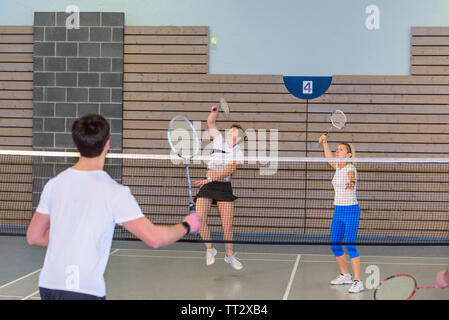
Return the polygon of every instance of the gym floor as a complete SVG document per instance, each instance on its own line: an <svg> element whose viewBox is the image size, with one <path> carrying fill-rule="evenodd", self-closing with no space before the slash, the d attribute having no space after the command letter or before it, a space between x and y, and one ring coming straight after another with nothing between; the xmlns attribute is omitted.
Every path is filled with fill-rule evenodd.
<svg viewBox="0 0 449 320"><path fill-rule="evenodd" d="M357 247L361 257L361 275L366 290L357 294L348 293L349 285L341 286L333 286L328 283L340 273L329 246L297 246L235 245L235 252L244 266L243 270L237 271L224 261L224 246L220 244L215 245L218 251L215 264L207 267L205 261L205 251L202 243L177 243L164 248L152 249L137 241L113 241L109 262L105 274L107 293L107 300L373 300L373 285L377 279L381 280L395 273L410 273L418 280L418 286L435 284L435 273L446 268L449 262L449 251L447 247ZM0 300L39 300L38 279L45 254L45 248L29 246L24 237L1 236L0 262L2 260L2 271L0 275ZM417 290L413 300L449 300L449 291L437 288Z"/></svg>

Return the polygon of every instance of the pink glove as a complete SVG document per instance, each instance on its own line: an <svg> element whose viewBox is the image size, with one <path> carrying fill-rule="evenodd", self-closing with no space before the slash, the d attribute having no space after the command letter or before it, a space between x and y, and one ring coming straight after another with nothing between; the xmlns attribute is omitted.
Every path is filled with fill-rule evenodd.
<svg viewBox="0 0 449 320"><path fill-rule="evenodd" d="M444 270L437 273L436 278L437 285L442 289L444 289L448 287L449 285L449 277L448 270Z"/></svg>
<svg viewBox="0 0 449 320"><path fill-rule="evenodd" d="M198 231L200 227L200 217L198 213L195 212L185 217L183 221L188 223L190 227L190 233L194 233Z"/></svg>

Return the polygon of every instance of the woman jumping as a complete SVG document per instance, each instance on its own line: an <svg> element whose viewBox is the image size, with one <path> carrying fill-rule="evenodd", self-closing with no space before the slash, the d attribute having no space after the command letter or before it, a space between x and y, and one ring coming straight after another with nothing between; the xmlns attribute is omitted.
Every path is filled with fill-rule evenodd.
<svg viewBox="0 0 449 320"><path fill-rule="evenodd" d="M224 260L231 265L234 269L239 270L243 268L241 262L234 256L232 243L233 237L232 229L234 213L234 206L233 202L237 197L233 195L231 181L231 175L236 170L238 163L243 160L243 154L238 144L243 139L243 130L239 124L233 124L227 132L225 137L220 133L216 126L216 121L218 114L218 108L212 105L211 112L207 118L207 123L210 134L213 139L213 149L211 155L211 159L208 164L208 169L206 179L195 181L195 184L201 188L195 198L196 204L196 210L199 214L201 218L201 222L200 235L203 240L210 240L210 232L207 223L207 217L212 204L216 204L218 208L221 218L223 230L223 239L226 241L225 246L226 255ZM217 250L213 248L211 243L205 243L206 249L206 263L208 267L215 262L215 257Z"/></svg>

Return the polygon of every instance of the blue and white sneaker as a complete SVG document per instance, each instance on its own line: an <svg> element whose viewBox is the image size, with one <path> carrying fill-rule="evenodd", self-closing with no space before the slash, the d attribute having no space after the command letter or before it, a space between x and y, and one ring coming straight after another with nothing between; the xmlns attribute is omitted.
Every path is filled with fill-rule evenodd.
<svg viewBox="0 0 449 320"><path fill-rule="evenodd" d="M330 282L331 285L340 285L353 284L352 278L350 274L340 274L338 277Z"/></svg>
<svg viewBox="0 0 449 320"><path fill-rule="evenodd" d="M229 264L236 270L240 270L244 267L243 266L240 261L238 261L235 255L235 254L229 257L226 254L224 260L224 261Z"/></svg>
<svg viewBox="0 0 449 320"><path fill-rule="evenodd" d="M363 291L364 289L363 282L359 280L355 280L352 285L348 291L350 293L359 293Z"/></svg>

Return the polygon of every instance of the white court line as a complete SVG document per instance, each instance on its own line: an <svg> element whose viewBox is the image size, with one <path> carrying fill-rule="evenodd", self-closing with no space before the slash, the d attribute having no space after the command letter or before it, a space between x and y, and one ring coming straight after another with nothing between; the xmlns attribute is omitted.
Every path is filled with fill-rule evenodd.
<svg viewBox="0 0 449 320"><path fill-rule="evenodd" d="M449 259L449 255L448 257L423 257L415 256L417 257L409 256L389 256L365 255L361 255L361 258L390 258L417 259L440 259L447 260ZM302 254L302 256L319 256L330 257L334 257L334 255L330 254Z"/></svg>
<svg viewBox="0 0 449 320"><path fill-rule="evenodd" d="M121 250L122 249L115 249L110 253L110 257L111 256L117 252Z"/></svg>
<svg viewBox="0 0 449 320"><path fill-rule="evenodd" d="M125 257L148 258L161 258L184 259L203 259L203 256L199 257L191 256L167 256L128 254L114 254L115 257ZM369 265L373 264L380 265L403 265L440 266L444 266L448 263L437 264L439 263L428 263L406 262L376 262L378 261L365 262L361 261L361 264L365 264ZM253 261L271 261L292 262L296 260L274 259L265 259L243 258L239 257L240 260ZM301 260L305 263L335 263L335 260L325 261L327 260L305 260ZM153 252L161 251L168 252L174 251L179 252L203 252L201 251L194 251L172 250L148 250L146 251ZM298 255L302 257L307 256L326 256L333 257L333 255L322 255L308 254ZM399 258L394 256L382 256L385 258ZM127 249L117 249L113 253L117 252L119 250L129 250ZM133 250L146 250L144 249L130 249ZM255 254L259 254L263 255L264 253L252 253ZM276 253L272 253L272 255L277 255ZM294 255L292 254L283 254L286 255ZM407 257L410 258L418 258L416 257ZM245 254L252 254L250 253L246 253L242 252ZM427 256L422 258L428 258Z"/></svg>
<svg viewBox="0 0 449 320"><path fill-rule="evenodd" d="M419 263L409 262L411 263L403 262L378 262L372 261L374 262L360 262L360 264L375 265L406 265L425 266L447 266L447 263L443 264L427 263ZM327 261L321 260L323 261L315 260L303 260L304 263L336 263L336 261L335 260L331 261Z"/></svg>
<svg viewBox="0 0 449 320"><path fill-rule="evenodd" d="M113 256L116 257L124 257L145 258L161 258L182 259L204 259L204 257L200 257L182 256L165 256L145 255L131 255L121 254L117 254ZM288 262L292 262L296 260L271 259L263 259L247 258L243 258L239 257L240 260L245 261L275 261Z"/></svg>
<svg viewBox="0 0 449 320"><path fill-rule="evenodd" d="M21 298L21 300L27 300L40 292L39 290L36 291L26 296ZM110 256L114 254L119 251L120 251L120 249L117 249L113 250L110 254ZM14 280L17 281L22 280L20 279L16 279L18 280ZM1 290L1 286L0 288Z"/></svg>
<svg viewBox="0 0 449 320"><path fill-rule="evenodd" d="M40 291L38 290L26 296L21 298L21 300L27 300L37 294L39 294ZM120 249L117 249L113 250L110 254L110 256L114 254L119 251L120 251ZM14 280L17 281L22 280L20 279L16 279L18 280ZM10 284L12 284L11 282ZM0 288L1 290L1 286ZM22 278L23 280L23 277Z"/></svg>
<svg viewBox="0 0 449 320"><path fill-rule="evenodd" d="M164 258L183 259L204 259L204 257L198 257L180 256L162 256L144 255L133 255L121 254L117 254L113 256L116 257L125 257L144 258Z"/></svg>
<svg viewBox="0 0 449 320"><path fill-rule="evenodd" d="M360 257L375 258L386 258L421 259L438 259L449 260L449 257L423 257L415 256L417 257L411 256L390 256L364 255ZM114 249L117 250L143 251L147 251L174 252L189 252L202 253L206 250L176 250L150 249L152 248L144 249L119 248L121 249ZM254 252L243 252L239 251L239 253L250 254L274 255L288 255L295 256L299 253L276 253ZM299 254L303 257L310 256L314 256L335 257L331 254L316 254L310 253L308 254Z"/></svg>
<svg viewBox="0 0 449 320"><path fill-rule="evenodd" d="M22 298L21 300L27 300L33 296L39 293L39 290L38 290L34 292L29 295Z"/></svg>
<svg viewBox="0 0 449 320"><path fill-rule="evenodd" d="M142 251L161 252L190 252L201 253L205 253L206 250L172 250L152 249L134 249L123 248L115 250L122 250L127 251L125 250L136 251ZM295 256L298 254L296 253L274 253L254 252L246 252L238 251L238 253L249 254L253 254L272 255L288 255Z"/></svg>
<svg viewBox="0 0 449 320"><path fill-rule="evenodd" d="M300 259L301 255L298 254L289 280L286 290L283 297L283 300L287 300L288 298L295 275L296 274Z"/></svg>
<svg viewBox="0 0 449 320"><path fill-rule="evenodd" d="M5 295L0 295L0 298L9 298L7 299L16 298L22 298L22 296Z"/></svg>
<svg viewBox="0 0 449 320"><path fill-rule="evenodd" d="M43 269L39 269L26 275L12 281L1 286L0 285L0 289L2 289L8 286L24 279L36 273L41 271Z"/></svg>

